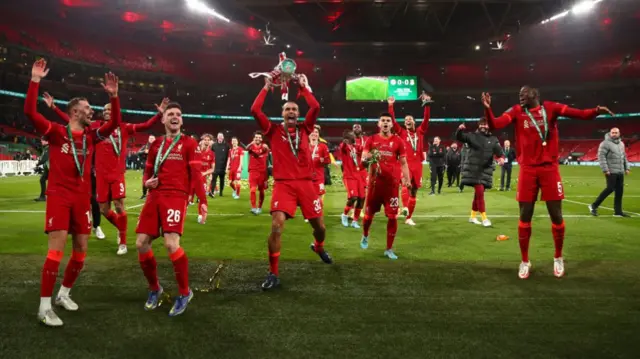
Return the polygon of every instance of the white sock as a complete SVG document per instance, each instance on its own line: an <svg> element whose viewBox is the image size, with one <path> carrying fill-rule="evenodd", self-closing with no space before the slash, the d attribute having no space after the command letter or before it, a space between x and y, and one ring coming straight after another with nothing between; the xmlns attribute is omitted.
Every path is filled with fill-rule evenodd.
<svg viewBox="0 0 640 359"><path fill-rule="evenodd" d="M39 312L41 312L41 313L52 308L51 299L51 297L41 297L40 299L40 303Z"/></svg>
<svg viewBox="0 0 640 359"><path fill-rule="evenodd" d="M58 293L58 297L68 297L70 293L71 288L68 288L64 286L61 286L59 291Z"/></svg>

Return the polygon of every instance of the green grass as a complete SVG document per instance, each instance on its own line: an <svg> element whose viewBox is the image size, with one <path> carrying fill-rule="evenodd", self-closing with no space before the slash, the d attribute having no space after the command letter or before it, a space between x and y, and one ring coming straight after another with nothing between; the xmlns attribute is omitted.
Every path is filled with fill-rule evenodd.
<svg viewBox="0 0 640 359"><path fill-rule="evenodd" d="M386 220L379 215L373 224L370 247L366 252L359 248L360 231L341 227L338 216L346 199L340 185L331 187L326 198L327 248L336 260L333 266L324 265L307 247L312 240L309 226L298 217L286 224L281 261L282 289L264 294L258 287L267 272L266 238L270 228L270 216L250 216L247 190L237 202L227 194L210 201L211 215L206 225L197 225L195 208L191 208L182 243L189 257L192 285L203 286L221 261L226 263L219 291L197 294L184 316L168 319L166 305L154 312L142 311L147 289L133 247L136 217L141 205L138 172L127 173L131 252L123 257L116 257L115 230L104 218L102 226L108 237L106 241L91 240L85 268L72 294L81 307L76 314L57 309L66 326L60 329L45 328L36 322L41 267L46 251L46 236L42 233L45 205L31 200L38 193L37 177L0 178L0 312L0 357L8 358L488 358L635 358L640 347L636 339L640 324L640 217L620 219L611 216L613 212L601 207L601 217L589 217L586 207L604 186L604 179L596 167L562 167L567 198L564 204L567 228L565 247L567 277L556 280L552 272L553 240L544 204L537 208L530 255L534 266L529 280L518 280L517 205L514 192L487 192L487 206L494 228L479 228L466 222L473 194L445 188L440 196L419 195L415 228L401 224L396 241L397 262L383 259ZM161 280L167 290L176 293L171 265L160 242L155 244ZM640 213L640 184L633 174L626 178L625 210ZM512 238L502 243L494 239L500 233ZM612 208L611 197L602 206Z"/></svg>
<svg viewBox="0 0 640 359"><path fill-rule="evenodd" d="M370 101L385 100L388 96L388 82L385 80L364 77L353 81L347 82L346 89L346 100L363 101Z"/></svg>

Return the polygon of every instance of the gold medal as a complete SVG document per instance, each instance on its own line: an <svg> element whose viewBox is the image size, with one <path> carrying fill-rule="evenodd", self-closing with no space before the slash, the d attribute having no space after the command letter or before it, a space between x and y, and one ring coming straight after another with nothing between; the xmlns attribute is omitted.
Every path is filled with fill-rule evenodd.
<svg viewBox="0 0 640 359"><path fill-rule="evenodd" d="M546 146L547 144L547 143L545 140L542 144L542 146Z"/></svg>

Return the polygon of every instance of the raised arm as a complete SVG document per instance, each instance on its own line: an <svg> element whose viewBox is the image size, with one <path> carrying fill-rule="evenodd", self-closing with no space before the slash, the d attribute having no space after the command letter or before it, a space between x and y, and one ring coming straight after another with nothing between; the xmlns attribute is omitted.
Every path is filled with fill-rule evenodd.
<svg viewBox="0 0 640 359"><path fill-rule="evenodd" d="M97 138L106 138L120 126L121 120L121 112L118 94L118 77L111 73L107 73L105 76L105 83L101 85L109 95L111 106L111 116L110 120L97 129L96 134Z"/></svg>
<svg viewBox="0 0 640 359"><path fill-rule="evenodd" d="M269 89L271 85L267 82L256 98L251 108L251 113L254 118L258 123L258 124L261 129L265 134L269 132L271 127L271 122L265 114L263 113L262 108Z"/></svg>
<svg viewBox="0 0 640 359"><path fill-rule="evenodd" d="M304 97L309 107L309 109L305 117L305 122L304 120L303 126L307 128L311 132L313 131L313 127L317 121L320 109L320 105L314 96L309 89L308 85L308 81L305 75L301 75L300 80L300 95Z"/></svg>
<svg viewBox="0 0 640 359"><path fill-rule="evenodd" d="M401 134L399 133L403 130L402 129L400 125L396 120L394 108L395 98L391 96L391 97L388 98L388 111L391 116L393 127L393 131L397 134Z"/></svg>
<svg viewBox="0 0 640 359"><path fill-rule="evenodd" d="M514 106L508 110L502 115L498 117L495 117L491 109L491 97L489 93L482 93L482 102L485 108L485 116L488 121L490 129L500 129L505 127L512 123L514 119Z"/></svg>
<svg viewBox="0 0 640 359"><path fill-rule="evenodd" d="M471 142L470 139L469 135L465 132L466 128L467 127L463 124L461 124L456 131L456 132L455 136L458 141L469 144Z"/></svg>
<svg viewBox="0 0 640 359"><path fill-rule="evenodd" d="M68 123L69 119L68 114L58 108L55 104L54 98L48 93L44 91L43 96L44 101L49 108L53 110L56 114L63 122Z"/></svg>
<svg viewBox="0 0 640 359"><path fill-rule="evenodd" d="M42 78L46 77L49 71L46 67L46 62L43 58L34 63L32 70L32 76L26 96L24 108L24 113L32 122L37 132L46 136L50 131L53 124L37 111L37 104L39 88L39 84Z"/></svg>
<svg viewBox="0 0 640 359"><path fill-rule="evenodd" d="M599 107L584 110L573 108L563 104L559 103L551 102L547 102L546 105L551 107L554 113L560 116L568 117L573 119L584 120L592 120L596 118L600 113L607 113L613 115L606 107Z"/></svg>

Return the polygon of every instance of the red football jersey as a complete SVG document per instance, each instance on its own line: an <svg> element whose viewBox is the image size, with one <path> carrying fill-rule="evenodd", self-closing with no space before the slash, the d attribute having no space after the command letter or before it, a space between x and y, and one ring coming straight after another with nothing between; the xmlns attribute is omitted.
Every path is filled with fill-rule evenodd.
<svg viewBox="0 0 640 359"><path fill-rule="evenodd" d="M546 139L546 146L543 146L543 142L538 131L527 113L520 105L515 105L496 119L490 109L485 109L485 113L491 127L497 129L505 127L515 121L515 143L517 160L520 165L538 165L548 163L557 164L559 155L559 135L557 123L558 117L564 116L576 119L587 120L595 119L598 114L596 108L584 110L574 109L560 103L545 101L542 105L529 111L544 137L545 130L542 108L546 111L548 132Z"/></svg>
<svg viewBox="0 0 640 359"><path fill-rule="evenodd" d="M229 170L232 171L241 171L240 164L241 166L241 160L244 155L244 150L243 148L238 146L239 147L231 148L230 153Z"/></svg>
<svg viewBox="0 0 640 359"><path fill-rule="evenodd" d="M248 147L249 157L249 164L248 171L258 171L263 172L267 170L267 162L268 158L269 150L265 148L262 144L260 145L253 144Z"/></svg>
<svg viewBox="0 0 640 359"><path fill-rule="evenodd" d="M269 119L262 111L262 106L268 92L263 88L254 102L251 109L252 114L265 134L263 135L270 140L273 159L273 176L275 180L311 180L313 176L313 170L311 158L311 150L308 145L309 141L309 135L313 130L319 113L320 105L310 91L305 88L300 88L300 94L306 99L309 109L304 122L298 123L295 129L286 129L283 124L273 124Z"/></svg>
<svg viewBox="0 0 640 359"><path fill-rule="evenodd" d="M392 135L387 138L382 137L379 133L369 138L365 146L365 150L370 152L374 149L378 150L379 156L378 164L373 165L372 172L374 174L370 180L371 181L376 179L394 181L398 181L397 170L400 166L400 158L406 157L406 151L403 140L398 135Z"/></svg>
<svg viewBox="0 0 640 359"><path fill-rule="evenodd" d="M83 131L73 131L69 139L67 126L49 121L37 111L37 106L39 83L30 82L26 98L24 110L26 115L33 123L37 131L48 138L49 143L50 165L47 194L59 196L71 196L81 193L91 196L91 180L92 154L98 141L102 140L120 126L120 104L118 98L111 98L112 113L114 117L99 128L93 127L87 128ZM83 176L80 176L73 153L72 145L75 148L79 164L83 172ZM83 136L85 140L85 151L83 154Z"/></svg>
<svg viewBox="0 0 640 359"><path fill-rule="evenodd" d="M356 145L349 145L342 142L339 146L340 156L342 163L343 179L353 179L358 176L357 172L363 167L360 168L362 155L361 154L365 147L363 146L359 156Z"/></svg>
<svg viewBox="0 0 640 359"><path fill-rule="evenodd" d="M201 179L201 162L196 159L197 142L189 136L183 134L167 156L163 163L160 164L157 175L158 181L158 187L148 190L151 192L174 192L186 196L188 195L194 178ZM145 170L145 181L154 176L154 168L157 156L164 156L173 141L162 136L152 143L149 150ZM162 154L158 154L159 148L165 142L163 146ZM201 183L199 187L193 187L197 190L202 188Z"/></svg>
<svg viewBox="0 0 640 359"><path fill-rule="evenodd" d="M365 169L365 165L362 160L362 154L366 144L368 137L363 135L360 137L356 137L355 140L355 147L357 155L357 157L359 160L358 166L360 170L361 170Z"/></svg>
<svg viewBox="0 0 640 359"><path fill-rule="evenodd" d="M198 145L196 152L195 159L201 163L201 171L204 172L210 170L215 162L215 153L209 148L202 150Z"/></svg>
<svg viewBox="0 0 640 359"><path fill-rule="evenodd" d="M311 150L312 154L312 159L314 171L314 181L319 181L324 182L324 177L325 165L331 163L328 146L324 143L320 142L315 145L310 145Z"/></svg>
<svg viewBox="0 0 640 359"><path fill-rule="evenodd" d="M389 112L391 115L393 123L393 131L403 140L407 154L407 158L408 164L413 165L421 164L424 160L424 150L423 139L428 129L430 114L430 106L424 106L424 117L422 122L414 131L410 131L405 128L402 128L396 120L393 104L389 104Z"/></svg>

